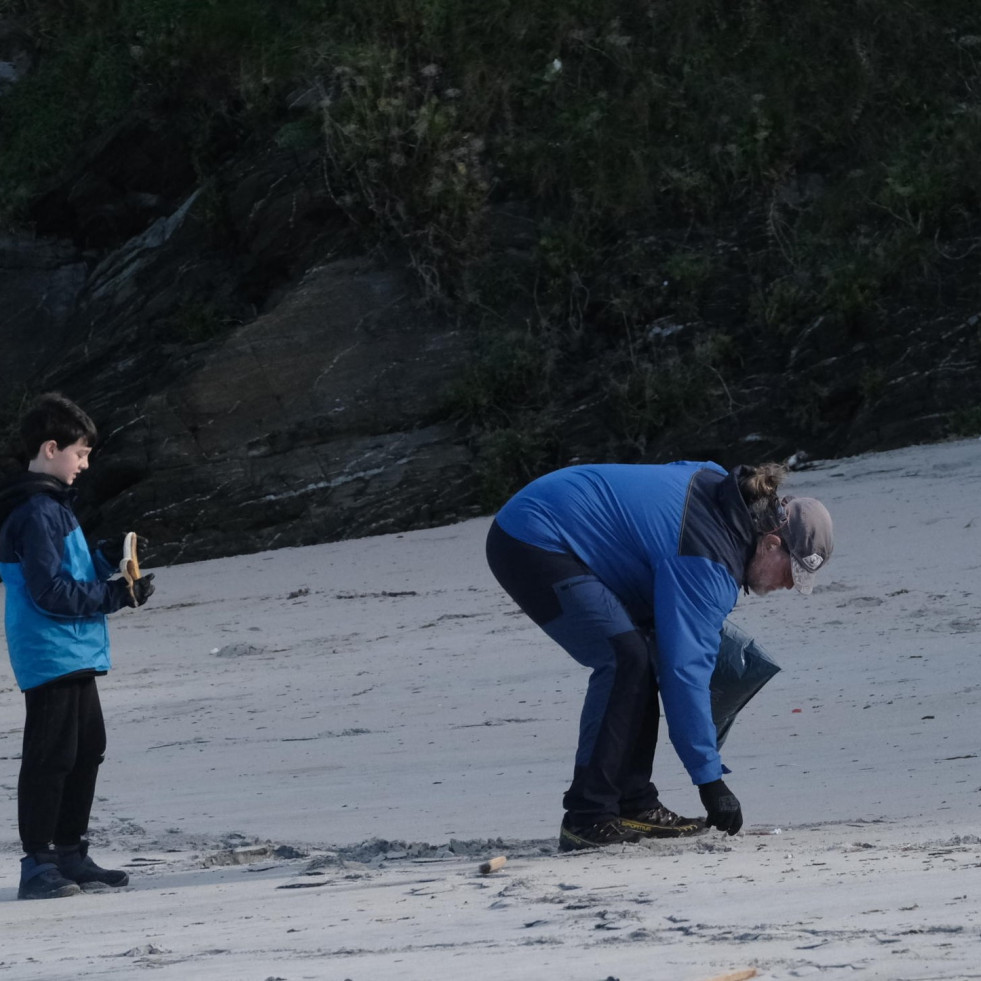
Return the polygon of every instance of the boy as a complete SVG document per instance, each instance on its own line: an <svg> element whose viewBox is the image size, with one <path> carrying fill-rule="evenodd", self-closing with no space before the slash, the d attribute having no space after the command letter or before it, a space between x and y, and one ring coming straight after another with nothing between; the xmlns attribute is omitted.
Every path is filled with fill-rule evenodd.
<svg viewBox="0 0 981 981"><path fill-rule="evenodd" d="M109 579L118 569L123 544L104 544L92 555L72 509L74 479L85 469L97 436L95 424L78 406L56 392L39 396L21 419L20 436L29 462L26 472L11 477L0 486L0 574L5 584L5 624L7 645L15 677L26 698L26 717L18 793L19 830L25 854L21 862L20 899L60 898L78 893L83 885L125 886L129 877L123 871L101 869L88 854L87 830L98 770L107 744L95 677L110 669L106 615L125 607L142 606L153 591L152 574L129 584L125 578Z"/></svg>

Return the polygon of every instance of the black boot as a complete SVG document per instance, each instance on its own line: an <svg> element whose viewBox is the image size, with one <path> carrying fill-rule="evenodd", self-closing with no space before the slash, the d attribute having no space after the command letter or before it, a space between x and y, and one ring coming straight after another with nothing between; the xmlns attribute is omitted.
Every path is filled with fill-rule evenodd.
<svg viewBox="0 0 981 981"><path fill-rule="evenodd" d="M83 840L76 846L56 846L55 851L59 871L67 879L80 885L101 884L113 887L121 887L127 885L129 880L127 873L121 870L109 870L99 867L88 854L89 843Z"/></svg>
<svg viewBox="0 0 981 981"><path fill-rule="evenodd" d="M621 820L624 827L638 832L645 838L669 838L686 837L699 834L707 829L703 819L682 817L658 803L653 808L631 815L622 815Z"/></svg>
<svg viewBox="0 0 981 981"><path fill-rule="evenodd" d="M618 819L608 819L586 825L577 825L572 822L567 814L560 827L559 844L559 851L565 852L597 848L610 845L639 842L641 836L636 830L626 828Z"/></svg>
<svg viewBox="0 0 981 981"><path fill-rule="evenodd" d="M18 899L37 899L62 898L74 895L80 892L79 885L62 875L56 863L57 855L51 851L26 854L21 860L21 877L18 892Z"/></svg>

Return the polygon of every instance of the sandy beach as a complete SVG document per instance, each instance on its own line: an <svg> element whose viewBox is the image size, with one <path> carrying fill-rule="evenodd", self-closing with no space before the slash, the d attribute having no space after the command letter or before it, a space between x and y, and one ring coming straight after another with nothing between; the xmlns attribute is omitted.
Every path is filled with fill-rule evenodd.
<svg viewBox="0 0 981 981"><path fill-rule="evenodd" d="M569 981L706 981L738 971L763 979L930 981L981 978L981 651L981 441L967 440L823 462L791 475L789 491L822 498L836 519L836 552L812 596L742 597L730 619L759 640L783 668L738 718L722 752L747 822L742 833L638 844L569 855L556 853L562 793L569 781L586 672L519 613L486 569L482 551L489 517L437 529L155 569L157 590L147 607L112 617L113 671L99 683L110 737L89 833L97 861L130 871L128 888L42 902L19 902L16 797L24 708L4 651L0 663L0 979L159 979L387 981L558 979ZM664 803L682 814L701 814L700 799L664 735L654 774ZM500 854L505 867L483 875L478 864Z"/></svg>

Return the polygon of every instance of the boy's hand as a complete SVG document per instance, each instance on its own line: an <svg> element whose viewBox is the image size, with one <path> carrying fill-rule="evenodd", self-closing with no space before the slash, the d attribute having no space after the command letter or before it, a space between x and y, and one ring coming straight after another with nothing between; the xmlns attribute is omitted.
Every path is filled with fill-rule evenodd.
<svg viewBox="0 0 981 981"><path fill-rule="evenodd" d="M144 605L155 590L153 583L154 575L152 572L147 575L133 581L130 586L130 592L133 599L132 606L137 607Z"/></svg>
<svg viewBox="0 0 981 981"><path fill-rule="evenodd" d="M124 555L124 546L126 535L116 539L108 539L100 540L96 543L96 547L102 554L108 563L118 569ZM140 552L144 552L149 543L144 537L137 535L137 545Z"/></svg>

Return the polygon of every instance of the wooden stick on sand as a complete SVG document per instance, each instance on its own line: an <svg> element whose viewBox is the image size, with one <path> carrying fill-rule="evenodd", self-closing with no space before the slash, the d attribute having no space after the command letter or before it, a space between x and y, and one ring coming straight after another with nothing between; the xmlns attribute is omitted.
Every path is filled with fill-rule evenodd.
<svg viewBox="0 0 981 981"><path fill-rule="evenodd" d="M498 870L504 866L507 860L505 856L498 856L482 863L479 867L479 872L483 874L488 874Z"/></svg>

